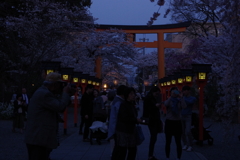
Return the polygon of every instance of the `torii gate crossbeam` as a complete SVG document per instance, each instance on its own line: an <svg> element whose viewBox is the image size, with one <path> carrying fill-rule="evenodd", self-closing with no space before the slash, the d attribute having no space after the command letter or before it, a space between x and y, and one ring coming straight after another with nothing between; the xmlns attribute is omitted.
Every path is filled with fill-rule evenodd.
<svg viewBox="0 0 240 160"><path fill-rule="evenodd" d="M135 34L150 34L154 33L157 34L158 41L150 42L136 42L136 47L155 48L159 49L158 50L158 79L165 77L165 63L164 59L165 59L164 53L164 49L167 48L182 48L182 43L176 43L172 42L164 41L164 33L170 33L183 32L187 29L186 28L190 26L191 22L185 22L181 23L174 24L160 25L153 25L149 27L146 25L99 25L97 28L98 31L108 30L111 29L119 29L131 35L133 35L131 40L135 40L134 39ZM97 78L101 78L101 58L96 59L96 68L98 68L96 71L96 76Z"/></svg>

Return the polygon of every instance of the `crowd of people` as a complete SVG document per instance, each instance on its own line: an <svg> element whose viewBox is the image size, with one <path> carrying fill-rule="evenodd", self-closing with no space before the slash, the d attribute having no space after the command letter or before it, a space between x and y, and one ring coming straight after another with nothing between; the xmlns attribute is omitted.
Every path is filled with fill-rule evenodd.
<svg viewBox="0 0 240 160"><path fill-rule="evenodd" d="M108 124L107 136L106 140L110 141L111 155L111 160L132 160L136 159L138 142L137 135L137 125L142 124L147 125L150 133L150 138L148 152L148 160L158 160L154 155L154 149L158 134L164 132L166 140L165 145L165 152L166 158L170 158L171 142L173 136L175 139L177 154L177 158L180 159L182 154L182 149L192 151L191 118L193 108L198 100L190 94L191 87L187 86L183 86L181 93L176 87L171 88L170 95L166 101L162 101L161 90L157 87L152 87L148 93L144 98L143 105L143 114L139 116L138 107L140 97L134 88L121 85L116 89L113 89L107 92L96 90L93 85L88 84L82 97L80 103L80 108L81 122L79 130L79 134L83 134L83 142L90 142L90 128L93 122L100 121ZM28 151L29 160L48 160L51 151L57 147L59 142L57 138L58 130L58 124L60 120L59 113L63 112L67 106L71 103L70 98L76 90L70 86L63 86L60 74L56 73L49 73L43 84L33 95L29 104L29 99L26 100L25 95L17 95L14 104L16 116L13 121L13 131L17 128L23 129L23 125L24 114L27 110L27 122L25 134L25 141ZM162 121L161 114L162 105L166 107L166 113L165 122ZM23 96L25 100L23 102Z"/></svg>
<svg viewBox="0 0 240 160"><path fill-rule="evenodd" d="M164 131L166 140L165 149L166 158L170 158L170 152L172 137L174 137L177 148L177 156L179 160L181 158L182 150L192 151L192 145L193 139L191 133L191 122L192 108L196 105L197 99L189 94L191 89L189 86L184 86L181 94L177 87L174 87L170 89L171 96L163 103L160 89L157 87L152 87L146 96L144 96L143 107L143 115L138 115L138 106L140 97L134 88L129 87L122 85L118 87L115 94L110 93L109 95L114 95L113 97L109 98L106 92L99 93L99 91L93 89L94 86L88 85L85 93L81 101L81 116L86 119L83 121L89 120L88 117L90 117L90 124L85 124L85 127L87 134L84 134L83 139L84 142L89 141L89 128L91 123L96 120L104 122L108 120L108 135L107 140L109 140L111 145L112 160L124 160L126 159L131 160L135 159L137 151L137 133L136 126L139 124L144 124L148 125L150 136L150 140L148 152L148 160L157 160L154 156L154 148L157 138L158 133L162 133ZM163 104L166 108L166 113L165 122L163 123L161 119L161 111ZM87 107L90 112L85 112ZM89 98L92 95L91 103ZM80 134L81 132L81 126L80 128ZM183 141L183 147L181 146Z"/></svg>

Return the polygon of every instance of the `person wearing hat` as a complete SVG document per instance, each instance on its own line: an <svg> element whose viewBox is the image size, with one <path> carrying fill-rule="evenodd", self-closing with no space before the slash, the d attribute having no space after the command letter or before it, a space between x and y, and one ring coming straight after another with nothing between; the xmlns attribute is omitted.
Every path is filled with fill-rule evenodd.
<svg viewBox="0 0 240 160"><path fill-rule="evenodd" d="M26 144L28 150L28 154L29 160L48 160L49 156L51 150L57 148L58 144L57 138L58 122L59 112L63 112L68 105L70 101L70 96L76 91L68 85L64 87L63 82L59 73L54 72L47 75L45 80L42 86L36 90L31 99L28 109L28 120L26 126L25 138L24 140ZM58 98L57 95L61 95Z"/></svg>

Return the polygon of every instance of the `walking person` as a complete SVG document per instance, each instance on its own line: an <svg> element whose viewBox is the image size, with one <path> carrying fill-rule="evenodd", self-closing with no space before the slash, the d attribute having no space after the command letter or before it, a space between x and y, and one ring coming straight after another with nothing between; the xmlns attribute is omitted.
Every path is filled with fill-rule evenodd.
<svg viewBox="0 0 240 160"><path fill-rule="evenodd" d="M24 103L22 100L22 96L23 95L19 94L16 96L16 100L14 102L14 107L13 116L14 114L13 121L13 125L12 132L16 132L16 128L19 128L20 129L20 133L24 132L23 131L24 125L24 106L25 108Z"/></svg>
<svg viewBox="0 0 240 160"><path fill-rule="evenodd" d="M93 120L96 121L106 122L107 118L107 112L105 107L103 98L100 94L100 92L96 89L94 89L93 92L94 99L93 104Z"/></svg>
<svg viewBox="0 0 240 160"><path fill-rule="evenodd" d="M181 143L182 131L181 112L182 107L183 108L186 108L186 104L180 93L177 88L178 87L174 87L170 89L171 96L166 100L164 104L165 104L167 111L166 115L165 128L165 139L166 137L165 152L166 156L169 160L170 154L170 147L172 139L172 137L174 137L177 148L177 159L180 160L182 153L182 147Z"/></svg>
<svg viewBox="0 0 240 160"><path fill-rule="evenodd" d="M52 72L47 75L43 85L35 91L31 99L28 110L28 117L25 135L25 142L28 150L28 154L29 160L48 160L51 150L57 148L58 144L57 137L58 124L58 120L59 112L63 112L70 103L70 96L74 94L76 89L71 88L69 85L64 87L62 82L61 75L58 73ZM60 93L60 97L55 95L59 95Z"/></svg>
<svg viewBox="0 0 240 160"><path fill-rule="evenodd" d="M182 134L183 148L181 149L188 151L192 151L193 137L191 132L192 116L192 110L196 105L196 103L197 99L195 97L191 96L190 91L191 93L191 87L187 86L184 86L182 89L183 97L187 106L186 108L182 109L182 113L181 111L182 117L182 130L183 130Z"/></svg>
<svg viewBox="0 0 240 160"><path fill-rule="evenodd" d="M86 87L85 93L83 95L80 103L81 105L81 119L83 122L84 128L83 137L83 141L86 142L90 142L89 135L89 127L92 125L93 117L93 85L89 84ZM80 124L80 131L78 132L81 132L82 127Z"/></svg>
<svg viewBox="0 0 240 160"><path fill-rule="evenodd" d="M25 117L23 118L27 119L28 106L30 99L29 98L29 94L28 96L26 88L22 88L22 99L24 103L24 109L23 113Z"/></svg>
<svg viewBox="0 0 240 160"><path fill-rule="evenodd" d="M157 136L162 130L162 122L160 117L161 99L160 90L159 88L155 86L156 87L152 87L147 95L144 100L143 107L143 117L148 119L148 126L150 133L150 137L149 150L148 154L149 160L156 160L158 159L154 157L154 147L157 140Z"/></svg>
<svg viewBox="0 0 240 160"><path fill-rule="evenodd" d="M125 90L128 88L124 85L120 85L117 89L117 94L110 105L111 109L109 120L108 131L108 135L107 139L110 140L111 151L112 155L112 160L114 160L116 155L115 152L117 150L117 146L115 146L115 139L114 141L116 131L116 127L117 117L120 106L124 101L124 96Z"/></svg>
<svg viewBox="0 0 240 160"><path fill-rule="evenodd" d="M137 111L134 103L135 101L135 96L136 96L134 88L127 88L124 94L124 98L125 100L120 106L117 118L116 128L115 141L115 146L117 146L117 147L114 154L115 154L113 159L116 160L126 160L124 159L131 160L135 160L137 151L136 127L136 123L137 124L143 120L137 118Z"/></svg>
<svg viewBox="0 0 240 160"><path fill-rule="evenodd" d="M108 115L108 119L110 119L111 109L111 104L114 99L116 95L116 91L113 87L112 85L106 96L108 97L108 99L106 103L107 111Z"/></svg>

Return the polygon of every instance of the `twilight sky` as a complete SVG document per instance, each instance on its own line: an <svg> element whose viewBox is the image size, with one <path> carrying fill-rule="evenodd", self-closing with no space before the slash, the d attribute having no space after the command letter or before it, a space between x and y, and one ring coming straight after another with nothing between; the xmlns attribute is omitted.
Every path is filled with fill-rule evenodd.
<svg viewBox="0 0 240 160"><path fill-rule="evenodd" d="M91 6L90 11L91 12L93 17L97 18L99 19L95 22L100 24L104 24L125 25L146 25L153 13L157 11L160 7L156 5L156 2L152 3L148 0L92 0L92 3L93 2ZM170 22L169 18L163 18L163 16L167 7L165 3L165 6L162 6L160 10L161 15L160 16L157 21L155 21L153 25L160 24L170 24L173 22Z"/></svg>

